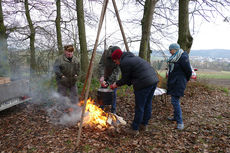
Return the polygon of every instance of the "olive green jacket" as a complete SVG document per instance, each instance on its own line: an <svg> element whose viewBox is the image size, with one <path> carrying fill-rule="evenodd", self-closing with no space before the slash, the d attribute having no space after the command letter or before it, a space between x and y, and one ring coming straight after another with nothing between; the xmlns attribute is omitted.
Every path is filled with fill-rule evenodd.
<svg viewBox="0 0 230 153"><path fill-rule="evenodd" d="M55 61L54 66L53 68L56 75L56 78L57 82L62 84L62 85L70 87L71 86L75 85L76 81L77 81L77 77L74 75L77 75L78 77L80 70L80 65L78 59L74 56L73 56L71 61L68 60L65 55L60 55ZM63 76L65 77L62 77Z"/></svg>
<svg viewBox="0 0 230 153"><path fill-rule="evenodd" d="M105 50L100 60L99 65L99 73L100 77L104 77L106 82L109 84L111 84L115 82L117 79L118 81L120 69L118 65L117 65L113 62L111 57L112 51L111 49L107 49L109 50Z"/></svg>

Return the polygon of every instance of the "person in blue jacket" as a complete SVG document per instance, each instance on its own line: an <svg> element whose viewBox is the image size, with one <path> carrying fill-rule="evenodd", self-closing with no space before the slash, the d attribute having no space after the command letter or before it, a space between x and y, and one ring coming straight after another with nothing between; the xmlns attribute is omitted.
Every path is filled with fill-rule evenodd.
<svg viewBox="0 0 230 153"><path fill-rule="evenodd" d="M112 53L112 60L120 67L122 75L121 79L112 84L111 87L113 89L126 84L127 85L133 85L134 92L135 96L135 112L134 119L132 123L131 128L126 131L128 134L137 135L139 134L139 130L146 131L147 131L147 127L150 117L151 119L152 105L152 99L154 95L154 92L156 88L159 81L157 74L153 67L146 61L130 52L122 52L119 48Z"/></svg>
<svg viewBox="0 0 230 153"><path fill-rule="evenodd" d="M192 74L192 71L191 66L189 61L189 57L186 51L184 51L181 49L179 44L175 43L174 43L169 46L169 50L172 56L171 55L167 61L168 63L168 71L167 90L167 94L172 96L171 97L171 102L173 106L174 110L174 116L172 117L168 117L168 120L177 122L177 129L180 130L184 129L184 125L182 117L182 112L180 104L180 97L184 96L184 91L186 87L187 82L189 81Z"/></svg>

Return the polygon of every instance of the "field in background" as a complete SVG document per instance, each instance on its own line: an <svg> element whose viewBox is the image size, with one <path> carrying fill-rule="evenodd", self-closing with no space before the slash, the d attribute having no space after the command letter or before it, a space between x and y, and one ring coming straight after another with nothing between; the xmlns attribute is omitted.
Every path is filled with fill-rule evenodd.
<svg viewBox="0 0 230 153"><path fill-rule="evenodd" d="M220 71L208 70L204 69L206 70L200 70L196 71L197 75L197 78L200 79L230 79L230 71ZM161 76L165 78L166 74L166 70L159 70L158 72Z"/></svg>
<svg viewBox="0 0 230 153"><path fill-rule="evenodd" d="M230 71L220 71L204 70L199 70L195 73L197 73L197 77L203 79L230 79Z"/></svg>
<svg viewBox="0 0 230 153"><path fill-rule="evenodd" d="M224 87L230 89L230 71L222 71L206 70L201 69L197 71L196 70L197 76L197 81L205 82L205 83L213 86ZM166 75L166 70L161 70L157 72L163 77L164 79Z"/></svg>

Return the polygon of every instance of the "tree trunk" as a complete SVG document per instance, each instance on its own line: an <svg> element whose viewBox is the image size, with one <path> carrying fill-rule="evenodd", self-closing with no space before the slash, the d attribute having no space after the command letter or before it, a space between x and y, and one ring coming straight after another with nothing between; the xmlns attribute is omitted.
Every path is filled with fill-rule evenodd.
<svg viewBox="0 0 230 153"><path fill-rule="evenodd" d="M152 51L150 49L150 40L148 44L147 55L147 60L150 64L151 60L151 55Z"/></svg>
<svg viewBox="0 0 230 153"><path fill-rule="evenodd" d="M2 7L2 0L0 0L0 77L3 76L9 76L9 63L8 56L7 43L7 39L6 28L4 24L4 21Z"/></svg>
<svg viewBox="0 0 230 153"><path fill-rule="evenodd" d="M149 48L148 50L149 47L148 47L150 35L152 22L153 18L153 14L155 9L155 6L158 0L147 0L145 1L144 12L143 17L141 22L142 26L142 36L140 46L139 52L139 56L144 59L147 60Z"/></svg>
<svg viewBox="0 0 230 153"><path fill-rule="evenodd" d="M178 36L179 34L178 42L183 50L187 51L188 54L190 52L193 41L193 38L190 33L189 24L189 0L179 0L179 27Z"/></svg>
<svg viewBox="0 0 230 153"><path fill-rule="evenodd" d="M61 17L61 2L60 0L56 0L57 14L55 22L56 26L57 40L58 53L59 55L63 54L62 38L61 31L61 27L60 23Z"/></svg>
<svg viewBox="0 0 230 153"><path fill-rule="evenodd" d="M35 29L32 22L30 15L28 0L25 0L24 4L25 6L25 12L28 24L29 24L30 34L29 36L30 40L30 74L31 76L29 77L33 78L35 76L36 68L35 50Z"/></svg>
<svg viewBox="0 0 230 153"><path fill-rule="evenodd" d="M80 45L81 61L81 72L82 76L81 78L82 82L84 80L87 73L89 63L87 47L86 38L85 28L84 19L83 1L84 0L76 0L77 19L78 23L78 29Z"/></svg>

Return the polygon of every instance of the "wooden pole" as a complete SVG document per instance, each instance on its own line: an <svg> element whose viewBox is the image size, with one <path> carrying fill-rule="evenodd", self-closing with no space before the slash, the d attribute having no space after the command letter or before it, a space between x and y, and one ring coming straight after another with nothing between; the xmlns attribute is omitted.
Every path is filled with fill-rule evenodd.
<svg viewBox="0 0 230 153"><path fill-rule="evenodd" d="M77 146L79 145L80 139L82 128L82 126L84 118L85 110L87 102L89 91L90 86L91 84L93 65L93 61L95 56L98 43L99 36L101 31L102 26L104 17L106 10L108 2L108 0L104 0L102 9L101 14L101 15L98 28L96 40L95 42L93 51L92 56L90 61L89 70L88 68L89 75L87 76L89 76L87 83L87 88L86 93L84 99L84 103L82 111L80 126L79 128L77 140Z"/></svg>
<svg viewBox="0 0 230 153"><path fill-rule="evenodd" d="M123 38L125 45L127 51L129 51L129 49L125 35L121 22L118 10L116 4L115 0L112 0L114 8L117 18L119 25Z"/></svg>
<svg viewBox="0 0 230 153"><path fill-rule="evenodd" d="M89 73L90 69L89 67L88 69L85 81L84 80L84 85L81 93L81 97L80 100L81 100L85 99L83 98L85 93L85 90L89 75L90 71ZM101 15L104 15L103 16L102 22L101 25L103 22L104 18L107 6L108 2L108 0L104 0L104 3L106 3L105 6L102 7L102 11L103 11L104 8L103 7L105 7L105 9L103 13L103 14L102 13L101 11ZM91 66L92 60L92 56L91 59L90 64Z"/></svg>

